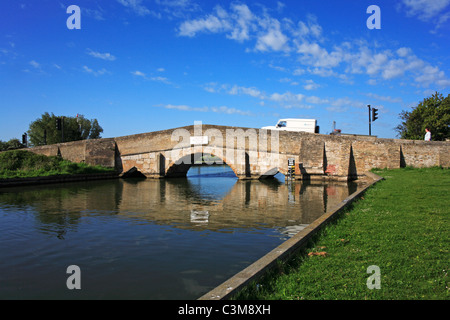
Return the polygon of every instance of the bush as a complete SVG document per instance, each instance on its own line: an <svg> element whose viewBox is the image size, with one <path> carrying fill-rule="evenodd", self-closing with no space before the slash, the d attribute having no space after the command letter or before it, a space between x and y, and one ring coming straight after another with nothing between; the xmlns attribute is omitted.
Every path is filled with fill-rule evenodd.
<svg viewBox="0 0 450 320"><path fill-rule="evenodd" d="M61 174L84 174L106 172L110 172L114 169L98 166L89 166L83 163L80 164L71 162L55 156L48 156L36 154L23 150L13 150L0 153L0 178L30 177L56 175Z"/></svg>

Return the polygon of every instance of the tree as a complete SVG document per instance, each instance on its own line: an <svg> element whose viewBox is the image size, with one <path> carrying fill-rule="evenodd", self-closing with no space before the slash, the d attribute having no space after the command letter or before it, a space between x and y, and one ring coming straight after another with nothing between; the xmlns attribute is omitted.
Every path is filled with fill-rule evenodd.
<svg viewBox="0 0 450 320"><path fill-rule="evenodd" d="M14 139L10 139L8 142L4 142L0 140L0 151L4 151L18 149L23 148L26 146L22 144L19 139L15 138L12 138Z"/></svg>
<svg viewBox="0 0 450 320"><path fill-rule="evenodd" d="M30 145L35 146L58 143L62 142L62 131L57 129L57 119L62 119L62 128L65 142L80 140L101 138L101 134L103 130L96 119L90 120L86 119L83 115L79 115L76 117L63 117L55 116L52 112L51 116L47 111L42 116L31 123L27 132Z"/></svg>
<svg viewBox="0 0 450 320"><path fill-rule="evenodd" d="M432 134L432 140L442 141L446 139L450 138L450 94L445 97L437 92L430 97L426 98L410 111L403 110L399 115L399 118L403 121L394 129L398 132L398 136L403 139L420 140L424 140L425 128L429 128Z"/></svg>

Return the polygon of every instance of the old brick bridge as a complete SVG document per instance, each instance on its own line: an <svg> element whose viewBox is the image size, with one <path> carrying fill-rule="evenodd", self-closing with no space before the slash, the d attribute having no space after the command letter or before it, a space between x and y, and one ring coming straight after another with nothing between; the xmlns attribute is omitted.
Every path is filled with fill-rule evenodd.
<svg viewBox="0 0 450 320"><path fill-rule="evenodd" d="M77 141L29 148L33 152L48 155L61 155L64 159L95 165L101 165L115 168L122 174L133 171L139 172L148 177L157 178L185 176L190 167L204 155L212 155L221 162L229 165L239 179L257 179L270 177L279 172L287 176L289 159L295 161L295 179L314 179L351 180L363 175L372 168L428 167L435 166L450 167L450 142L431 142L393 139L382 139L371 136L358 136L354 135L336 136L302 132L291 132L201 124L196 122L194 125L172 129L112 138Z"/></svg>

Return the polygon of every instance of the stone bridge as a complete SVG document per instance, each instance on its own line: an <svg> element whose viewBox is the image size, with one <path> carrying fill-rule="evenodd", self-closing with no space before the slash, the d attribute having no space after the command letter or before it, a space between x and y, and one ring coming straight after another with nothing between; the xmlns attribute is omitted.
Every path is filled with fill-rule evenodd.
<svg viewBox="0 0 450 320"><path fill-rule="evenodd" d="M191 166L201 163L203 154L215 156L205 158L206 164L223 163L229 165L239 179L259 179L271 177L279 172L287 176L288 172L288 160L293 159L295 163L294 168L295 179L326 179L347 181L358 178L373 168L428 167L437 166L450 167L450 142L432 142L392 139L382 139L371 136L346 135L336 136L302 132L291 132L249 128L211 125L203 125L197 121L194 125L172 129L112 138L79 141L29 148L32 152L49 155L59 155L68 160L95 165L114 167L123 175L135 171L152 178L164 178L185 176Z"/></svg>

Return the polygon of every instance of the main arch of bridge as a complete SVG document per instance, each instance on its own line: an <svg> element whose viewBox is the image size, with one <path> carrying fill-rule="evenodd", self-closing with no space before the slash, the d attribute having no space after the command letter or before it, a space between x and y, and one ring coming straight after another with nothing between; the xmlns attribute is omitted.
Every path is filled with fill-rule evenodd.
<svg viewBox="0 0 450 320"><path fill-rule="evenodd" d="M161 175L168 178L175 177L185 177L192 166L197 165L225 165L229 166L236 176L240 179L263 179L272 178L279 172L279 168L277 167L266 166L262 171L260 170L256 171L251 169L251 160L248 153L244 153L240 162L230 161L222 153L218 154L212 153L204 153L198 150L183 156L177 160L170 162L169 167L165 170L161 170ZM254 164L255 160L256 159L252 159Z"/></svg>

